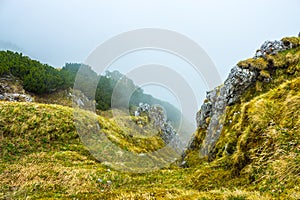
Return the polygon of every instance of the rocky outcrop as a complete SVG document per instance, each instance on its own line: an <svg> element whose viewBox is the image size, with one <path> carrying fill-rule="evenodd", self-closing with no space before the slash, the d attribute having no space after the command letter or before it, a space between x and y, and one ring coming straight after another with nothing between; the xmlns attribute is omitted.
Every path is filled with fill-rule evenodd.
<svg viewBox="0 0 300 200"><path fill-rule="evenodd" d="M223 85L220 86L211 91L207 92L206 99L201 107L200 111L197 114L196 119L198 127L202 128L206 128L210 125L211 119L214 119L216 114L219 116L219 114L222 114L226 106L227 105L231 105L237 102L244 91L250 86L254 83L257 77L257 71L251 71L248 69L243 69L237 66L235 66L231 71L228 77L225 81Z"/></svg>
<svg viewBox="0 0 300 200"><path fill-rule="evenodd" d="M200 144L200 155L209 157L215 145L218 140L222 130L223 126L223 121L225 118L225 112L226 106L234 104L239 101L244 92L251 86L254 85L259 76L259 70L256 68L243 68L239 66L236 66L232 68L228 77L225 81L224 84L218 87L211 91L207 92L206 98L199 112L197 113L196 118L198 128L203 129L206 131L204 139ZM275 54L281 51L289 49L293 47L292 43L281 41L273 41L275 42L266 41L255 54L254 59L257 59L261 57L265 57L266 54ZM197 142L194 141L196 137L194 136L191 141L187 149L199 148L194 146Z"/></svg>
<svg viewBox="0 0 300 200"><path fill-rule="evenodd" d="M262 46L257 50L255 55L254 58L263 57L265 58L268 54L274 55L279 52L285 50L289 49L293 47L293 44L291 43L286 43L282 41L278 41L277 40L273 41L268 41L264 42Z"/></svg>
<svg viewBox="0 0 300 200"><path fill-rule="evenodd" d="M243 69L237 66L235 66L231 71L229 75L224 84L207 93L205 101L197 115L196 119L198 128L206 129L207 132L204 141L200 150L200 154L203 156L207 156L217 142L223 127L223 122L226 106L236 103L240 98L240 97L245 90L254 83L257 77L257 71L251 71L248 69Z"/></svg>
<svg viewBox="0 0 300 200"><path fill-rule="evenodd" d="M150 106L149 104L145 103L139 103L139 105L136 111L135 112L135 116L139 116L145 113L149 118L150 123L151 123L157 128L161 131L161 136L163 140L166 144L170 144L173 148L177 149L181 149L179 148L183 146L182 145L176 131L171 124L167 119L166 114L162 108L163 107L157 106L159 105Z"/></svg>
<svg viewBox="0 0 300 200"><path fill-rule="evenodd" d="M34 100L32 96L26 93L22 86L21 87L20 80L19 80L12 76L7 75L7 76L0 77L0 100L15 102L31 102Z"/></svg>
<svg viewBox="0 0 300 200"><path fill-rule="evenodd" d="M79 90L69 89L67 92L67 98L72 100L73 104L73 107L77 107L82 108L84 109L93 111L96 105L96 103L92 100L89 99L83 92Z"/></svg>
<svg viewBox="0 0 300 200"><path fill-rule="evenodd" d="M250 86L255 82L258 75L257 71L252 71L249 69L243 69L237 66L233 67L235 68L232 68L230 73L228 77L225 81L223 87L225 91L223 93L226 106L227 105L231 105L237 102L240 98L243 92Z"/></svg>
<svg viewBox="0 0 300 200"><path fill-rule="evenodd" d="M33 98L29 95L24 94L12 93L2 93L4 94L0 94L0 100L8 101L13 102L32 102L33 100Z"/></svg>

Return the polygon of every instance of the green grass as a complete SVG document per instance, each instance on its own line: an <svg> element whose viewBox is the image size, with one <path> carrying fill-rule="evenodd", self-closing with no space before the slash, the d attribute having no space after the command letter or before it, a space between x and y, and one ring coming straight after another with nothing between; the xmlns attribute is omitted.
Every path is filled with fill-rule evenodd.
<svg viewBox="0 0 300 200"><path fill-rule="evenodd" d="M147 173L134 173L114 170L115 165L105 165L92 156L81 140L92 136L97 138L99 134L95 121L100 125L102 133L114 144L125 152L130 152L135 154L151 152L164 146L163 142L156 131L148 123L147 118L125 116L122 111L114 111L118 113L118 117L114 116L112 111L95 113L58 105L31 103L18 103L0 102L0 199L233 199L300 199L300 105L299 48L296 44L300 38L285 38L293 43L295 48L282 52L277 55L270 55L265 59L247 60L238 64L243 67L253 67L260 71L260 79L244 93L240 102L226 108L226 117L221 135L214 149L215 159L211 162L199 157L198 148L188 151L186 159L189 168L179 168L175 164ZM101 149L101 153L113 154L116 149L109 146L105 148L93 140L87 140L90 145L89 150ZM196 134L195 147L199 146L205 135L205 129L199 129ZM157 162L169 157L168 152L160 157L153 157ZM272 81L267 83L262 80L272 76ZM65 95L57 93L58 97ZM142 166L146 163L138 163Z"/></svg>
<svg viewBox="0 0 300 200"><path fill-rule="evenodd" d="M214 148L215 160L209 163L204 159L199 159L199 149L194 149L187 152L187 159L188 165L196 169L195 174L192 178L191 187L197 189L210 191L222 188L231 191L235 189L251 192L258 191L267 198L296 199L300 197L300 119L300 78L295 78L281 84L277 87L246 102L237 104L227 107L226 114L226 120L219 140ZM203 139L203 130L199 129L196 135L198 138L198 146ZM247 194L245 197L249 198Z"/></svg>
<svg viewBox="0 0 300 200"><path fill-rule="evenodd" d="M254 196L258 198L263 196L253 191L247 191L233 187L226 189L215 188L211 191L207 190L216 177L210 177L203 186L203 190L195 188L195 175L200 173L198 168L191 168L183 169L175 166L148 173L129 173L116 171L94 159L80 140L75 128L73 118L73 109L64 106L29 103L18 103L0 102L1 147L0 174L0 199L54 199L58 198L65 199L71 199L75 198L84 199L98 198L111 199L197 199L201 197L210 199L213 197L217 199L227 198L239 198L243 196ZM119 144L124 141L128 146L136 144L124 137L129 128L116 127L114 119L94 115L104 130L106 126L110 131L106 134L120 134ZM83 118L89 119L92 113L84 111L80 111ZM151 144L147 143L146 147L152 150ZM154 139L150 137L149 142ZM137 150L132 147L132 151ZM102 182L97 181L102 178Z"/></svg>
<svg viewBox="0 0 300 200"><path fill-rule="evenodd" d="M282 105L288 103L293 105L292 110L283 109L276 111L282 113L282 117L289 115L293 112L298 121L282 121L282 126L298 126L299 103L297 98L299 94L293 90L288 90L290 94L285 95L287 88L299 88L299 78L285 83L276 89L254 99L243 107L250 106L247 118L243 112L236 120L236 126L242 127L235 130L242 133L236 139L236 152L231 156L223 156L210 163L203 161L196 167L183 169L174 166L149 173L138 173L138 174L115 171L102 164L91 156L80 140L75 129L73 119L73 109L61 106L30 103L12 103L0 102L1 112L1 148L2 158L0 164L0 197L6 199L22 199L26 197L30 199L71 199L75 198L84 199L98 198L111 199L222 199L268 199L282 196L288 198L299 194L295 186L299 185L297 176L299 161L299 144L290 143L299 141L297 131L279 134L278 138L264 134L275 134L271 130L260 136L263 142L260 147L254 145L253 136L246 131L247 127L242 125L244 119L250 119L264 129L269 130L268 121L275 113L270 113L266 116L259 114L259 118L255 118L257 111L262 112L270 106L261 102L261 107L256 107L258 102L270 101L274 98L279 98L278 104ZM256 150L260 149L264 142L263 138L272 137L278 146L290 154L274 155L263 160L257 155ZM114 119L97 116L102 127L107 126L111 134L127 133L128 129L116 128ZM236 175L235 170L240 162L244 164L242 159L237 156L243 153L242 148L253 153L249 155L253 160L250 165L246 165L240 175ZM220 147L223 140L234 142L231 138L226 136L220 139ZM273 149L265 149L262 155L275 152ZM92 114L88 112L82 111L83 118ZM280 180L285 181L284 188L280 185ZM238 106L232 106L233 110L241 108ZM252 144L245 148L244 144ZM287 137L293 134L295 138ZM130 144L129 139L125 144ZM226 129L229 135L230 129ZM102 182L96 181L100 178ZM197 160L197 155L193 158ZM113 184L108 184L110 180Z"/></svg>
<svg viewBox="0 0 300 200"><path fill-rule="evenodd" d="M241 67L257 69L260 73L257 83L245 91L239 103L226 107L226 119L219 139L215 146L213 153L215 159L212 163L207 163L207 158L199 159L199 147L204 139L206 131L200 128L196 131L194 144L196 148L187 151L186 161L188 166L199 168L195 176L194 183L195 188L201 189L208 186L209 179L213 177L216 181L212 182L208 190L217 189L224 187L231 190L237 186L248 191L258 191L270 197L286 199L297 199L300 195L300 170L299 166L300 154L300 83L300 50L299 45L294 45L295 48L281 52L276 55L268 55L267 58L251 59L241 61L238 65ZM271 82L264 82L263 77L267 78L272 77ZM299 41L298 38L292 38L294 43Z"/></svg>

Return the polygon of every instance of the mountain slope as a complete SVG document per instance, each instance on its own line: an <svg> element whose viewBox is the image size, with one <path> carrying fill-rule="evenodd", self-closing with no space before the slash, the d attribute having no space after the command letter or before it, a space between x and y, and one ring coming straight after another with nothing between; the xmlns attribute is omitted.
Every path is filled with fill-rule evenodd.
<svg viewBox="0 0 300 200"><path fill-rule="evenodd" d="M199 126L184 156L184 163L179 162L165 168L149 173L133 173L116 171L93 158L86 147L82 143L76 129L76 123L82 123L94 131L96 121L110 140L125 150L138 153L151 152L164 146L161 137L132 137L137 130L128 124L129 119L148 123L146 118L125 116L119 119L102 112L98 116L90 112L57 105L51 105L32 103L16 103L0 101L0 147L1 151L0 170L0 199L161 199L300 199L300 119L299 115L300 103L300 38L291 37L283 39L281 44L285 43L280 51L266 50L270 47L260 49L255 57L239 62L226 82L211 93L201 109L197 118ZM214 135L207 137L211 122L222 124L219 135ZM226 102L223 112L203 112L214 108L217 103ZM74 113L78 113L82 120L74 120ZM207 138L212 139L215 143L206 142ZM222 88L227 88L226 92L222 93ZM86 130L84 134L89 135L90 131ZM230 94L227 96L217 96L221 94ZM220 117L214 119L212 114ZM152 131L145 129L147 133Z"/></svg>
<svg viewBox="0 0 300 200"><path fill-rule="evenodd" d="M243 188L269 193L278 197L286 195L290 198L299 198L300 172L299 168L300 152L300 119L299 115L300 95L300 38L293 37L282 39L282 44L288 44L288 48L279 50L271 48L270 53L265 53L264 44L260 50L265 54L239 62L223 85L208 93L208 97L198 115L198 129L194 136L186 153L185 158L185 166L201 166L208 161L212 161L209 165L216 165L218 170L214 170L210 167L204 170L198 170L198 176L194 179L196 188L203 188L207 174L202 172L215 173L215 177L222 176L223 180L217 181L211 188L218 188L222 186L239 185L243 185ZM220 105L227 105L220 111ZM275 44L269 42L267 44Z"/></svg>
<svg viewBox="0 0 300 200"><path fill-rule="evenodd" d="M282 84L266 93L258 96L248 102L240 104L227 108L227 116L224 129L219 139L214 148L214 153L216 157L210 165L215 165L217 170L210 169L207 173L215 173L215 179L219 176L223 177L223 180L213 186L214 189L222 186L239 185L251 190L269 193L275 195L282 196L287 195L286 198L299 197L300 176L300 170L299 166L300 158L300 121L299 117L300 101L300 78L295 78ZM198 174L194 179L196 188L203 188L206 183L204 170L198 170ZM191 158L187 158L195 165L201 165L204 161L199 160L199 152L189 152Z"/></svg>

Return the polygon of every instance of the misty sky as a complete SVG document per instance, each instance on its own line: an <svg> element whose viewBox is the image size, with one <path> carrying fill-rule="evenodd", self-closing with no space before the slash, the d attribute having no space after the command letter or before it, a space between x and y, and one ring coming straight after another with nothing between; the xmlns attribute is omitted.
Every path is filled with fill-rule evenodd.
<svg viewBox="0 0 300 200"><path fill-rule="evenodd" d="M300 30L300 0L253 0L249 1L233 0L222 1L218 0L203 1L199 0L113 0L102 1L82 0L0 0L0 48L18 50L33 58L56 67L61 67L67 62L83 62L87 57L98 45L112 37L123 32L141 28L159 28L172 30L188 36L202 47L214 62L223 80L227 77L230 69L240 60L253 56L257 48L266 40L280 39L284 36L297 35ZM162 62L164 55L150 54L144 52L134 56L130 56L122 62L118 61L116 66L131 66L148 62L150 58L156 59L155 62ZM166 55L165 60L169 60L169 64L176 68L177 58L170 58ZM203 89L203 85L194 83L193 88L199 88ZM199 92L201 99L205 93Z"/></svg>

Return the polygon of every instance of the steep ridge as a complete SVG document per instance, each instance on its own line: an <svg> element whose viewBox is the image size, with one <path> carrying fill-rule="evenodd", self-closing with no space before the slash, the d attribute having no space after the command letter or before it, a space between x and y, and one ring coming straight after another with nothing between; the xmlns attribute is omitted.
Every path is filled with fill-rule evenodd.
<svg viewBox="0 0 300 200"><path fill-rule="evenodd" d="M80 111L83 120L74 121L74 109L66 106L41 104L29 102L25 103L0 101L0 199L163 199L300 199L300 85L300 37L289 37L276 42L266 42L254 57L240 62L232 70L228 78L223 85L208 93L207 98L197 116L198 130L194 135L184 156L184 162L179 161L168 167L149 173L140 173L120 172L96 160L82 143L76 129L76 123L82 123L94 130L98 128L92 119L96 120L107 136L116 144L125 150L141 154L157 150L164 145L163 139L155 135L148 137L148 130L142 126L148 119L144 116L126 116L122 118L115 118L108 113L101 112L100 116L86 111ZM132 120L140 124L147 137L134 137L138 131L126 122ZM88 135L90 130L83 133Z"/></svg>
<svg viewBox="0 0 300 200"><path fill-rule="evenodd" d="M292 77L297 77L299 74L299 50L300 42L299 38L293 37L295 38L284 38L280 41L268 42L264 43L257 52L254 58L239 62L231 71L228 77L225 81L224 84L207 93L206 99L200 110L197 114L197 126L206 134L200 149L200 153L203 157L208 156L210 160L215 155L210 155L222 131L224 122L226 115L226 106L233 105L241 100L242 96L246 93L248 88L252 93L252 97L262 91L262 87L266 85L273 85L282 82L280 75L283 74L289 79ZM256 87L256 91L251 90L250 86ZM192 140L191 149L195 146ZM281 80L276 80L278 78Z"/></svg>
<svg viewBox="0 0 300 200"><path fill-rule="evenodd" d="M299 63L300 59L299 50L300 42L299 38L294 37L292 38L284 38L280 41L268 42L264 43L257 52L254 58L239 62L231 71L224 84L207 93L207 97L199 112L197 114L197 124L199 128L198 134L204 134L206 138L202 138L202 142L200 149L200 155L203 157L208 156L210 160L215 156L212 153L214 147L222 131L226 116L226 107L241 102L241 99L246 99L245 96L251 91L251 96L248 94L248 99L267 91L269 89L281 83L286 80L299 76ZM195 142L201 142L194 138L191 142L190 147L191 149L195 148Z"/></svg>
<svg viewBox="0 0 300 200"><path fill-rule="evenodd" d="M199 171L199 175L194 180L198 188L203 187L205 183L203 171L214 173L218 176L225 176L223 184L227 185L225 180L238 180L238 184L260 191L267 191L271 193L292 193L299 196L300 174L299 162L300 158L300 112L300 37L289 37L276 42L265 42L254 57L240 62L232 69L224 84L207 93L207 98L197 115L198 130L194 135L184 156L183 167L199 166L203 167L203 163L210 161L210 166L222 166L220 171L213 170L209 167Z"/></svg>

